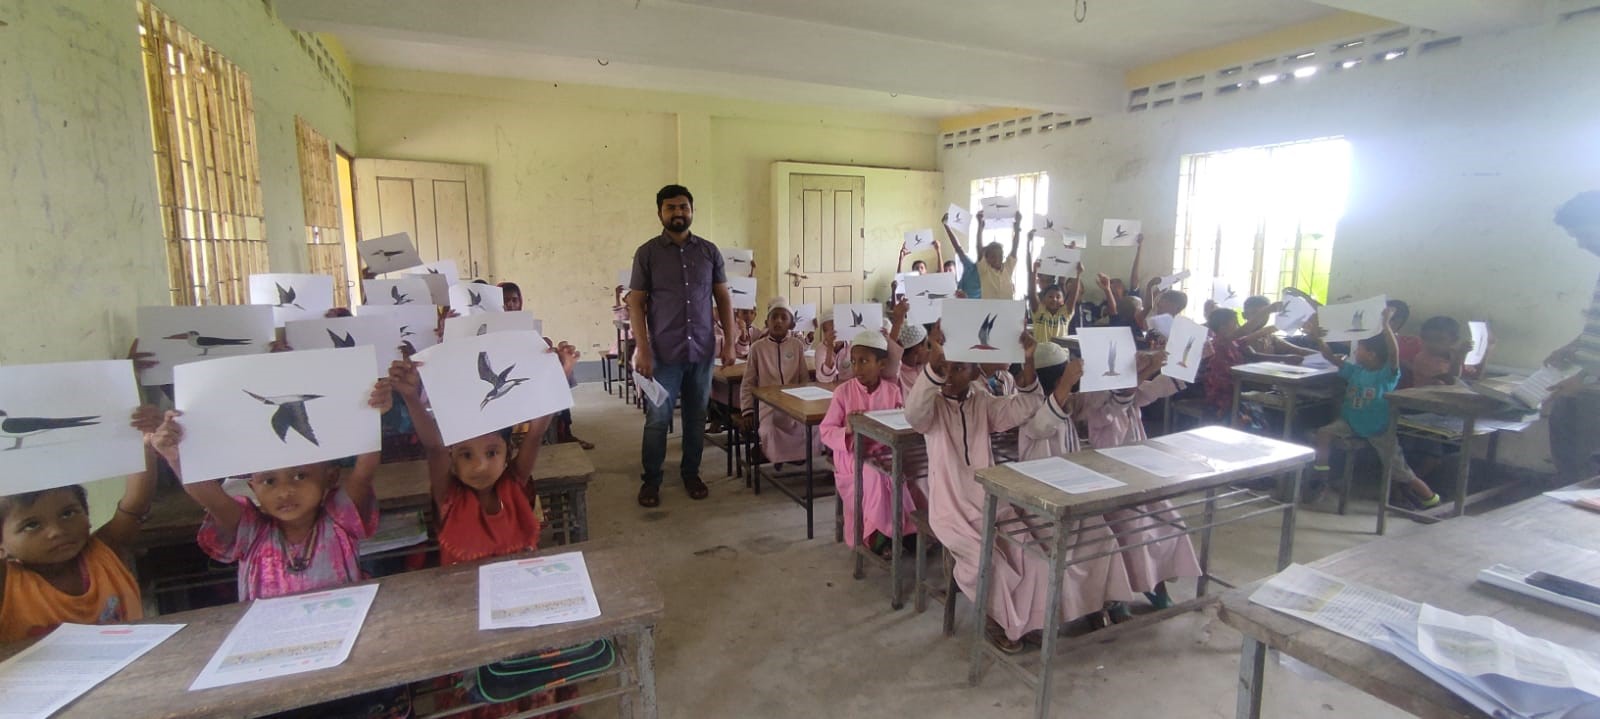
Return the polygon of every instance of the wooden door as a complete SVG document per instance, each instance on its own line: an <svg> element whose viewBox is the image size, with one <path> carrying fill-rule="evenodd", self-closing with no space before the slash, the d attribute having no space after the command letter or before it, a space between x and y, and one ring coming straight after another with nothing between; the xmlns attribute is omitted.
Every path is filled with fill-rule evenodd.
<svg viewBox="0 0 1600 719"><path fill-rule="evenodd" d="M369 239L400 232L409 233L424 261L454 259L464 279L494 279L488 256L487 212L483 167L473 165L361 158L354 161L357 222L359 239Z"/></svg>
<svg viewBox="0 0 1600 719"><path fill-rule="evenodd" d="M810 303L817 305L819 321L831 317L833 304L863 302L864 258L864 178L858 176L811 175L790 174L789 244L783 284L790 295L791 304Z"/></svg>

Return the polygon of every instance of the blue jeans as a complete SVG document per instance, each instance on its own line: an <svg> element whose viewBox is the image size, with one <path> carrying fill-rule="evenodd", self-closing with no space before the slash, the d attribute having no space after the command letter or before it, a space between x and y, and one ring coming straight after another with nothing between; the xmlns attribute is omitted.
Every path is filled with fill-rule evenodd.
<svg viewBox="0 0 1600 719"><path fill-rule="evenodd" d="M654 368L654 379L662 385L667 394L666 401L658 406L646 400L647 409L641 450L642 480L648 486L660 486L662 479L662 469L665 459L668 430L677 398L682 397L682 456L679 475L684 478L698 478L704 443L705 418L711 387L711 379L714 363L709 361L700 363L657 364Z"/></svg>

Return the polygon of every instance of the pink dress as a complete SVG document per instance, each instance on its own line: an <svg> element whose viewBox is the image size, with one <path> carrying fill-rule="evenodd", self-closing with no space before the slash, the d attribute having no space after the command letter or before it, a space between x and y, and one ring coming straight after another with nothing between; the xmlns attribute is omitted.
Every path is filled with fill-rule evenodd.
<svg viewBox="0 0 1600 719"><path fill-rule="evenodd" d="M870 391L856 378L838 386L826 415L819 427L822 442L833 452L836 488L845 516L845 542L854 547L855 508L854 437L848 426L848 417L856 413L904 407L902 389L894 382L880 380L876 389ZM864 518L862 536L869 538L874 531L890 537L898 523L901 536L916 533L908 513L915 507L909 484L902 488L902 515L897 523L893 515L893 479L869 464L863 464L862 474L863 494L861 501ZM889 448L869 440L864 450L867 456L889 456Z"/></svg>
<svg viewBox="0 0 1600 719"><path fill-rule="evenodd" d="M850 361L850 347L847 343L836 352L833 370L828 370L822 364L819 356L815 379L820 382L845 382L855 376ZM888 337L888 332L883 333L888 338L887 359L880 372L880 378L893 382L897 380L901 370L901 360L904 350L895 339Z"/></svg>
<svg viewBox="0 0 1600 719"><path fill-rule="evenodd" d="M261 511L246 497L233 498L241 506L241 516L234 537L224 536L210 514L205 517L197 537L199 547L218 562L238 563L237 580L239 602L268 598L338 586L361 580L358 547L361 540L372 536L376 529L379 515L375 495L359 508L340 487L328 492L310 538L309 565L297 572L290 567L292 557L305 555L289 546L275 520Z"/></svg>
<svg viewBox="0 0 1600 719"><path fill-rule="evenodd" d="M1036 382L1020 388L1017 394L999 398L970 385L964 400L945 397L940 391L945 379L926 368L906 400L907 417L913 428L926 435L929 469L928 484L930 524L936 536L955 558L954 576L963 593L976 598L980 558L983 548L985 491L975 478L975 471L992 465L990 433L1014 428L1028 421L1043 403ZM1030 630L1043 629L1047 607L1049 583L1049 563L1006 542L998 542L991 561L991 591L987 612L1014 641ZM1061 608L1063 617L1077 617L1102 608L1099 603L1085 604L1077 592L1064 592ZM1001 506L996 521L1015 519L1016 513L1008 506Z"/></svg>
<svg viewBox="0 0 1600 719"><path fill-rule="evenodd" d="M742 411L748 413L756 410L753 390L758 387L804 384L809 379L804 354L806 347L803 339L791 334L780 340L773 340L768 334L758 338L751 347L745 375L740 387L740 402ZM803 461L806 455L806 425L763 403L760 407L758 434L763 455L771 462L790 462Z"/></svg>
<svg viewBox="0 0 1600 719"><path fill-rule="evenodd" d="M922 373L923 365L914 365L902 362L899 368L897 375L898 385L901 389L902 395L909 394L915 383Z"/></svg>
<svg viewBox="0 0 1600 719"><path fill-rule="evenodd" d="M1129 582L1135 591L1152 592L1161 581L1183 577L1197 577L1201 573L1192 543L1187 535L1180 534L1167 523L1182 520L1169 501L1161 500L1130 509L1109 513L1107 517L1120 542L1126 546L1155 539L1161 540L1125 551L1120 555L1126 565ZM1178 391L1178 384L1166 375L1142 382L1136 390L1103 391L1078 394L1076 417L1086 422L1090 441L1095 447L1114 447L1147 439L1139 409ZM1157 513L1141 517L1136 515L1151 511Z"/></svg>

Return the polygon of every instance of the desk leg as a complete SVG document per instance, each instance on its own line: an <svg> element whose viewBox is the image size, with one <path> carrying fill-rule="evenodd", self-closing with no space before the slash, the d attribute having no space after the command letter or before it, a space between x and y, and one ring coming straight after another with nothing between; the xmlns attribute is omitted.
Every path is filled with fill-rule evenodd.
<svg viewBox="0 0 1600 719"><path fill-rule="evenodd" d="M902 471L900 453L897 448L892 451L892 475L891 490L893 494L891 501L892 519L893 524L890 532L891 546L890 571L891 585L891 607L895 610L902 609L904 602L900 571L903 542L902 536L903 522L902 483L900 479ZM859 516L862 505L861 495L862 489L858 478L857 493L857 511ZM920 562L920 555L913 560Z"/></svg>
<svg viewBox="0 0 1600 719"><path fill-rule="evenodd" d="M986 492L984 516L984 538L981 550L979 572L977 580L977 596L973 598L972 644L969 671L969 685L976 686L980 681L987 648L986 627L987 608L991 590L992 559L997 537L996 524L998 500L997 495ZM947 601L954 603L956 597L950 596Z"/></svg>
<svg viewBox="0 0 1600 719"><path fill-rule="evenodd" d="M756 495L761 494L761 483L755 453L759 445L759 434L757 433L752 437L747 437L748 444L745 453L747 468L749 475L749 481ZM758 420L760 415L759 408L763 402L758 398L755 402Z"/></svg>
<svg viewBox="0 0 1600 719"><path fill-rule="evenodd" d="M864 576L864 531L863 500L862 496L864 456L863 438L861 434L852 432L853 476L855 484L853 507L856 520L852 529L854 568L853 578L860 581ZM835 488L837 498L840 488Z"/></svg>
<svg viewBox="0 0 1600 719"><path fill-rule="evenodd" d="M813 471L814 467L813 426L807 422L806 427L806 494L807 540L814 539L814 484Z"/></svg>
<svg viewBox="0 0 1600 719"><path fill-rule="evenodd" d="M1304 466L1292 473L1284 477L1290 483L1289 487L1284 488L1284 492L1287 496L1280 532L1280 543L1278 555L1277 570L1281 572L1292 562L1292 554L1296 521L1296 514L1300 493L1300 488L1304 478Z"/></svg>
<svg viewBox="0 0 1600 719"><path fill-rule="evenodd" d="M1287 386L1281 389L1285 403L1284 418L1284 425L1282 437L1285 441L1292 441L1294 422L1297 412L1297 391L1293 388Z"/></svg>
<svg viewBox="0 0 1600 719"><path fill-rule="evenodd" d="M653 635L654 627L648 627L639 632L635 645L635 661L638 685L639 703L638 719L657 719L657 710L654 671L654 656ZM629 704L625 699L622 704L626 708Z"/></svg>
<svg viewBox="0 0 1600 719"><path fill-rule="evenodd" d="M1382 463L1376 524L1376 534L1380 536L1384 535L1386 531L1390 492L1392 487L1392 469L1396 456L1395 451L1389 451L1386 460ZM1398 407L1391 401L1390 406L1390 427L1398 427L1399 411ZM1353 461L1354 457L1346 457L1346 461ZM1398 441L1394 446L1398 447Z"/></svg>
<svg viewBox="0 0 1600 719"><path fill-rule="evenodd" d="M1228 427L1237 429L1239 426L1239 422L1241 398L1241 382L1235 378L1233 386L1230 416L1225 424Z"/></svg>
<svg viewBox="0 0 1600 719"><path fill-rule="evenodd" d="M1467 501L1469 488L1468 480L1473 456L1473 451L1476 416L1470 415L1464 418L1463 434L1457 475L1453 517L1463 516Z"/></svg>
<svg viewBox="0 0 1600 719"><path fill-rule="evenodd" d="M1260 719L1266 654L1266 646L1246 635L1242 643L1239 664L1239 680L1236 711L1236 719Z"/></svg>
<svg viewBox="0 0 1600 719"><path fill-rule="evenodd" d="M1071 525L1070 518L1062 518L1057 524L1050 565L1051 571L1049 592L1047 602L1047 613L1043 630L1035 714L1038 719L1048 719L1049 715L1052 680L1052 667L1059 631L1061 607L1067 551L1073 535L1065 529Z"/></svg>
<svg viewBox="0 0 1600 719"><path fill-rule="evenodd" d="M1204 527L1200 532L1200 554L1198 558L1200 573L1196 580L1196 597L1205 597L1210 578L1209 571L1209 559L1212 541L1212 526L1215 516L1215 502L1216 488L1206 489L1206 499L1202 516L1202 520Z"/></svg>

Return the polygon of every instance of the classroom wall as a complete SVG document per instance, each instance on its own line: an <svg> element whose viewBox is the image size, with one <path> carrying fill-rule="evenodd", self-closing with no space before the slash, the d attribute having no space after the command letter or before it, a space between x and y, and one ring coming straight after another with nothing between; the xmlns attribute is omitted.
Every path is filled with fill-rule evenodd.
<svg viewBox="0 0 1600 719"><path fill-rule="evenodd" d="M1344 135L1354 146L1349 206L1335 236L1331 298L1388 294L1410 302L1414 324L1434 314L1491 321L1498 340L1490 359L1495 364L1530 367L1578 333L1600 261L1582 251L1550 221L1555 207L1578 191L1600 188L1600 85L1585 80L1588 68L1600 66L1600 20L1581 18L1564 24L1466 38L1455 47L1342 73L1330 73L1159 110L1098 116L1090 124L1052 133L940 152L947 201L966 203L973 178L1046 170L1051 174L1051 211L1074 227L1097 228L1105 217L1142 217L1146 236L1145 276L1170 270L1182 154ZM1091 247L1085 258L1090 270L1126 272L1132 249ZM1538 466L1543 460L1535 432L1521 461Z"/></svg>
<svg viewBox="0 0 1600 719"><path fill-rule="evenodd" d="M358 129L365 157L481 164L487 169L491 266L488 279L518 281L529 309L544 320L548 334L574 342L590 356L615 340L608 313L617 271L629 267L635 247L661 231L654 212L654 193L664 184L681 181L696 193L695 230L720 246L755 248L762 300L772 295L781 263L774 258L775 225L771 197L773 163L783 160L932 170L937 125L933 120L667 93L363 67L357 69ZM927 207L907 208L911 176L876 181L867 196L869 224L925 223L937 200L925 192ZM889 240L887 229L869 233L869 249ZM887 261L891 279L894 254Z"/></svg>

